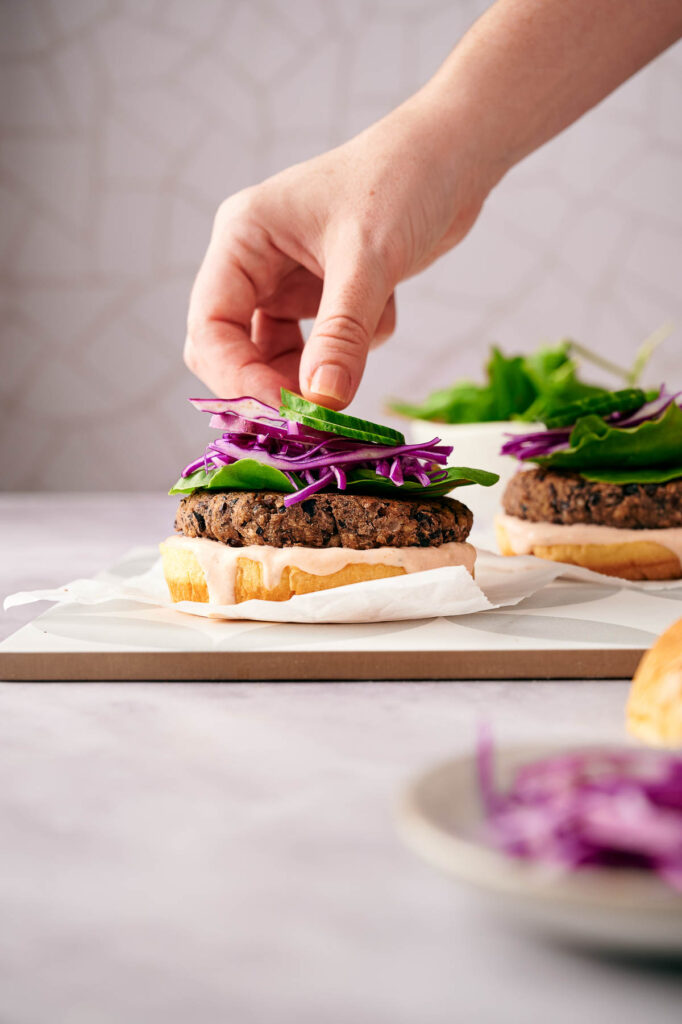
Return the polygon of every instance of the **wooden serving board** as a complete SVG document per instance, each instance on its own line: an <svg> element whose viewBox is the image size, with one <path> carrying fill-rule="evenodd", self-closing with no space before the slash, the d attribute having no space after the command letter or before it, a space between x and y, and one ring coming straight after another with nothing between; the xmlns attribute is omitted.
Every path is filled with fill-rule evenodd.
<svg viewBox="0 0 682 1024"><path fill-rule="evenodd" d="M0 644L0 678L7 680L275 680L613 678L631 677L642 654L665 628L682 615L682 590L646 591L627 589L616 583L604 586L558 579L516 606L460 616L378 623L321 624L215 620L184 614L176 610L121 599L97 605L56 605Z"/></svg>

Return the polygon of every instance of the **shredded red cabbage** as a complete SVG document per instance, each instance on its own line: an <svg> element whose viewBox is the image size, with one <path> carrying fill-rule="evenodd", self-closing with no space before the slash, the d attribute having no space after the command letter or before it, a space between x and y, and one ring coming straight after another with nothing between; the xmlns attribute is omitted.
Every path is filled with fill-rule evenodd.
<svg viewBox="0 0 682 1024"><path fill-rule="evenodd" d="M575 424L565 427L522 434L507 434L508 440L503 444L500 454L513 456L520 460L531 460L541 456L547 456L570 447L570 437ZM634 412L625 414L617 412L603 418L606 422L619 429L633 428L649 420L658 419L673 402L681 400L682 392L670 393L663 384L658 396L651 401L645 403Z"/></svg>
<svg viewBox="0 0 682 1024"><path fill-rule="evenodd" d="M625 749L593 749L547 757L518 767L506 792L497 788L494 781L494 751L489 732L481 732L477 753L479 788L486 815L485 837L507 854L520 859L543 862L569 869L609 867L651 870L675 889L682 891L682 757L659 752Z"/></svg>
<svg viewBox="0 0 682 1024"><path fill-rule="evenodd" d="M312 429L282 417L275 408L247 396L234 399L191 399L192 404L201 411L211 413L211 426L223 430L222 435L207 445L203 456L186 466L182 473L183 478L202 468L209 469L232 464L241 459L253 459L285 473L295 486L296 478L305 480L306 486L285 497L284 502L287 506L301 501L331 484L344 491L347 484L346 472L351 469L369 469L400 487L408 477L417 480L425 487L446 479L447 472L444 467L453 447L441 445L438 437L424 444L383 445L358 441L333 433Z"/></svg>

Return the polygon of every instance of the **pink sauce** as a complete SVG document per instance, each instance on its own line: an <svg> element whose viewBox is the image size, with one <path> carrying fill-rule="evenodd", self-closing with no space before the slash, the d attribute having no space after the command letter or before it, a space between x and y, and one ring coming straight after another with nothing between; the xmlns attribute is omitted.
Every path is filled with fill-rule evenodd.
<svg viewBox="0 0 682 1024"><path fill-rule="evenodd" d="M261 563L264 586L270 589L276 586L285 567L294 566L312 575L326 575L335 573L352 563L380 564L400 567L410 573L446 566L463 565L472 575L476 557L475 547L467 543L448 543L435 547L382 547L364 551L340 547L319 549L301 546L278 548L265 545L254 545L236 548L209 539L173 536L163 543L190 548L205 574L211 603L232 605L233 601L238 558L246 558Z"/></svg>
<svg viewBox="0 0 682 1024"><path fill-rule="evenodd" d="M586 545L615 544L634 542L654 542L673 552L682 565L682 527L655 529L626 529L590 524L561 525L544 522L533 522L505 514L499 514L495 521L505 528L510 544L516 554L530 554L536 545L545 546L564 544Z"/></svg>

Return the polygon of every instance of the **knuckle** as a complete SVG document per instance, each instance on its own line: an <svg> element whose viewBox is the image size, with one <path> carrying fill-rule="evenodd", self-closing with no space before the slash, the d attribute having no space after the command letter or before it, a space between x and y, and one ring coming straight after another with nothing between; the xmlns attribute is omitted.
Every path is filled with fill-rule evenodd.
<svg viewBox="0 0 682 1024"><path fill-rule="evenodd" d="M344 240L352 252L367 265L371 265L374 271L390 279L395 276L394 270L399 252L400 245L399 234L392 223L386 224L375 210L366 210L360 218L344 228Z"/></svg>
<svg viewBox="0 0 682 1024"><path fill-rule="evenodd" d="M382 272L388 280L393 281L399 274L398 267L400 262L399 257L399 243L395 233L375 230L368 243L367 250L378 272Z"/></svg>
<svg viewBox="0 0 682 1024"><path fill-rule="evenodd" d="M353 356L367 349L371 340L367 327L358 319L348 314L341 313L328 316L318 323L315 334L320 338L324 338L327 342L328 347L340 353Z"/></svg>
<svg viewBox="0 0 682 1024"><path fill-rule="evenodd" d="M217 210L214 220L214 228L219 229L239 218L252 216L259 205L260 186L251 186L236 193L221 202Z"/></svg>

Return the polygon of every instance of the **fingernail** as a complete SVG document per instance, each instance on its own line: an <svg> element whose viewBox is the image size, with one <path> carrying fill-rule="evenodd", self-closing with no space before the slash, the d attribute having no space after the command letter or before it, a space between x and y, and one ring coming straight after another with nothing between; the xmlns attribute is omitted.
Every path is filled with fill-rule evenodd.
<svg viewBox="0 0 682 1024"><path fill-rule="evenodd" d="M350 375L344 367L330 363L321 365L313 374L310 384L310 390L317 395L331 398L339 402L348 402L351 397L351 380Z"/></svg>

